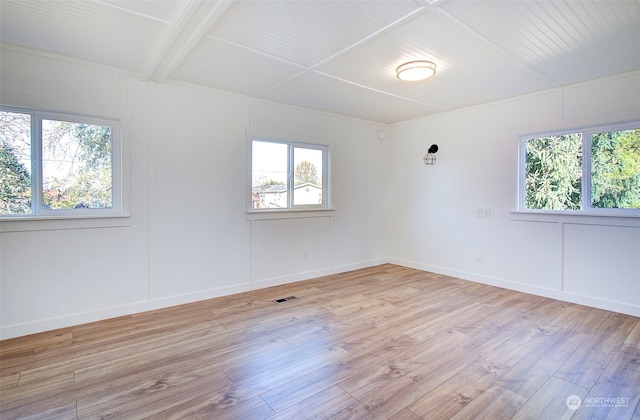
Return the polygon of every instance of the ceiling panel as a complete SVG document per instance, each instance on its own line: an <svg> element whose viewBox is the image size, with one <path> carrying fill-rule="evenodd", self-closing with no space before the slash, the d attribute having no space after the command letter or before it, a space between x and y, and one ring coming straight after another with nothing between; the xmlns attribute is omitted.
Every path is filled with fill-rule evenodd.
<svg viewBox="0 0 640 420"><path fill-rule="evenodd" d="M108 65L138 73L142 79L160 82L171 79L241 94L382 122L396 122L604 77L640 70L640 0L591 1L561 0L353 0L347 1L295 0L0 0L0 42ZM398 81L394 69L403 62L417 59L433 60L438 66L436 77L415 84Z"/></svg>
<svg viewBox="0 0 640 420"><path fill-rule="evenodd" d="M0 38L4 42L38 50L60 54L135 71L139 70L146 61L150 45L155 45L166 24L125 13L97 2L75 0L59 1L29 1L3 0L1 4L0 23Z"/></svg>
<svg viewBox="0 0 640 420"><path fill-rule="evenodd" d="M179 66L173 74L173 78L179 80L204 86L253 96L302 70L300 67L285 63L251 51L207 36Z"/></svg>
<svg viewBox="0 0 640 420"><path fill-rule="evenodd" d="M210 33L214 36L278 58L305 66L312 66L345 49L404 17L422 9L416 2L409 1L236 1Z"/></svg>
<svg viewBox="0 0 640 420"><path fill-rule="evenodd" d="M519 1L515 2L495 1L467 2L451 1L442 5L442 9L502 49L514 58L544 74L558 85L562 85L633 70L640 67L640 2L634 1Z"/></svg>
<svg viewBox="0 0 640 420"><path fill-rule="evenodd" d="M364 88L313 72L306 72L260 95L261 98L283 103L366 119L387 123L410 119L442 112L442 109L434 107Z"/></svg>
<svg viewBox="0 0 640 420"><path fill-rule="evenodd" d="M174 21L184 6L185 1L179 0L164 0L160 1L140 0L94 0L98 3L102 3L106 6L118 9L123 12L130 14L135 14L150 19L159 20L168 23Z"/></svg>

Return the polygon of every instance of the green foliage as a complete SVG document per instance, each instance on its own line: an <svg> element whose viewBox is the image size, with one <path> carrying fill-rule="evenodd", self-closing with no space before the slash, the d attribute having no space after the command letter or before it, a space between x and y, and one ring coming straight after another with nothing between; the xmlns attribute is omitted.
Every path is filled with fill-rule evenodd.
<svg viewBox="0 0 640 420"><path fill-rule="evenodd" d="M30 164L30 140L31 120L30 115L12 112L0 111L0 214L29 214L31 210L31 184L30 167L26 166Z"/></svg>
<svg viewBox="0 0 640 420"><path fill-rule="evenodd" d="M526 140L526 192L525 203L527 209L577 210L581 208L582 156L582 139L580 133L566 135L543 137ZM591 208L617 208L640 209L640 129L629 130L597 133L591 136Z"/></svg>
<svg viewBox="0 0 640 420"><path fill-rule="evenodd" d="M56 209L66 209L83 207L98 208L107 208L112 206L112 135L111 128L106 126L42 119L42 200L45 207ZM2 182L0 190L0 214L23 214L31 212L31 178L30 174L31 154L31 115L8 111L0 111L0 173Z"/></svg>
<svg viewBox="0 0 640 420"><path fill-rule="evenodd" d="M85 162L88 167L95 168L104 168L111 169L112 143L112 135L110 127L84 124L74 124L73 129L73 135L80 141L81 149L81 159Z"/></svg>
<svg viewBox="0 0 640 420"><path fill-rule="evenodd" d="M529 209L568 210L579 210L581 206L582 158L581 134L576 133L564 135L543 137L526 140L526 187L525 206Z"/></svg>
<svg viewBox="0 0 640 420"><path fill-rule="evenodd" d="M45 164L49 161L54 162L58 159L64 160L68 166L62 173L58 170L45 171L45 178L43 182L43 202L45 206L55 209L87 208L107 208L112 206L112 183L111 176L112 136L110 127L104 126L56 121L48 121L46 134L43 138L45 158Z"/></svg>
<svg viewBox="0 0 640 420"><path fill-rule="evenodd" d="M0 214L27 214L31 212L31 181L29 171L19 162L13 149L7 142L2 140L0 143L0 180L2 181L0 187Z"/></svg>
<svg viewBox="0 0 640 420"><path fill-rule="evenodd" d="M318 176L316 167L310 161L303 160L296 166L295 171L295 185L298 185L308 183L318 185Z"/></svg>
<svg viewBox="0 0 640 420"><path fill-rule="evenodd" d="M592 167L591 171L592 183L592 208L640 208L640 129L632 130L600 133L592 136Z"/></svg>

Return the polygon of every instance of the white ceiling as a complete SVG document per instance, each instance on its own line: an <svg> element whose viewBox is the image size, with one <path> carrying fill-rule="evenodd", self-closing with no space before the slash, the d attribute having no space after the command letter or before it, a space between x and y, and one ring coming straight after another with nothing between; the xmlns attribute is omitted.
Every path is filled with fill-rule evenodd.
<svg viewBox="0 0 640 420"><path fill-rule="evenodd" d="M164 81L172 79L259 98L386 123L392 123L640 69L640 0L594 1L561 0L523 1L447 0L356 0L348 1L238 0L0 0L0 42L83 59L136 72L144 80ZM437 76L422 82L402 82L396 78L395 68L403 62L424 58L437 63Z"/></svg>

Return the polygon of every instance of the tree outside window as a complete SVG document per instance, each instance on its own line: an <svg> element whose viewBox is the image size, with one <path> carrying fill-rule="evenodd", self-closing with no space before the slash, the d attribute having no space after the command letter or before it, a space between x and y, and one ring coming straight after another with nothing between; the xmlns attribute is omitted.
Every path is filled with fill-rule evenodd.
<svg viewBox="0 0 640 420"><path fill-rule="evenodd" d="M601 210L609 210L633 211L640 210L640 127L640 122L603 127L596 127L569 133L532 137L523 139L524 155L524 208L532 210L551 210L585 212L597 212Z"/></svg>
<svg viewBox="0 0 640 420"><path fill-rule="evenodd" d="M44 114L2 110L0 114L0 176L2 183L0 190L0 215L7 216L53 214L57 212L85 209L114 209L114 200L119 199L119 189L114 172L115 123L106 123L83 117L57 117L53 114Z"/></svg>

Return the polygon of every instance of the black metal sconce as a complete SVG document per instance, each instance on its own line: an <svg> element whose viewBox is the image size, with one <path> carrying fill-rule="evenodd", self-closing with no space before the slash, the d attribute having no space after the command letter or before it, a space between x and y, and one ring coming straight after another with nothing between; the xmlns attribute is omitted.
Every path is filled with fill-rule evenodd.
<svg viewBox="0 0 640 420"><path fill-rule="evenodd" d="M434 144L429 147L429 148L427 152L423 158L423 162L427 165L431 165L435 164L436 160L435 154L436 154L438 150L438 144Z"/></svg>

